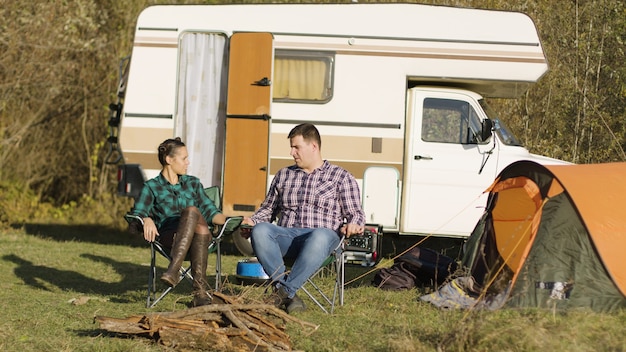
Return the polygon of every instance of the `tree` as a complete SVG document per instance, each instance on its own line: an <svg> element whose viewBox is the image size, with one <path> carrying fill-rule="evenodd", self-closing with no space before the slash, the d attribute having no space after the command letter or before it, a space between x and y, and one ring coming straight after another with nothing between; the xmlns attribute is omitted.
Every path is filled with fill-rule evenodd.
<svg viewBox="0 0 626 352"><path fill-rule="evenodd" d="M120 59L130 53L136 19L141 10L151 4L165 1L150 0L123 2L108 0L83 0L52 2L41 0L23 2L0 0L0 13L3 19L0 30L0 181L18 180L43 198L63 203L86 196L95 197L114 192L115 167L104 163L107 134L108 103L114 101L118 80L116 68ZM626 144L626 69L624 47L626 36L625 5L619 0L575 0L554 2L549 0L525 0L513 2L502 0L432 0L431 4L518 11L528 14L537 24L550 67L549 73L519 99L491 102L528 148L533 152L580 163L624 161ZM224 1L178 1L174 3L215 3Z"/></svg>

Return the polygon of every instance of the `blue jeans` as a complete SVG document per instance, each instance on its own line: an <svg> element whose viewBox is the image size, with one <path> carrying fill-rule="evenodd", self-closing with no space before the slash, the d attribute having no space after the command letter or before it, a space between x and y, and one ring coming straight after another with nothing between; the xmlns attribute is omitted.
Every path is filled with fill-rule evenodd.
<svg viewBox="0 0 626 352"><path fill-rule="evenodd" d="M296 292L319 268L324 261L339 244L340 237L334 230L323 228L286 228L270 223L258 223L253 227L251 235L252 246L257 257L264 270L270 277L272 281L276 282L286 290L291 299ZM283 257L295 260L288 275L285 275L285 266Z"/></svg>

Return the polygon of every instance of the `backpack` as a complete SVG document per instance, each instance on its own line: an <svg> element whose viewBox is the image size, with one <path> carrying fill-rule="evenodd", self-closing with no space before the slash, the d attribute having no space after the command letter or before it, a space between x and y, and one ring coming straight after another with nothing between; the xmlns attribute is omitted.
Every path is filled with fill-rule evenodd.
<svg viewBox="0 0 626 352"><path fill-rule="evenodd" d="M386 290L401 290L410 289L416 286L433 286L440 285L452 274L458 269L458 263L453 259L428 248L421 248L417 246L395 259L392 267L380 269L375 275L373 279L372 284L377 287Z"/></svg>

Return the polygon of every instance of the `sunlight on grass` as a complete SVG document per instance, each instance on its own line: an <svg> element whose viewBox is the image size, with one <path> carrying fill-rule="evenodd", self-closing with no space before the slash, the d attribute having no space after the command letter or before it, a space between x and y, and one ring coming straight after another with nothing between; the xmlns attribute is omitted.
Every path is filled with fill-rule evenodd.
<svg viewBox="0 0 626 352"><path fill-rule="evenodd" d="M3 306L0 316L0 350L49 351L162 351L159 346L145 338L126 338L103 332L93 322L93 316L126 317L152 311L185 310L191 300L191 284L185 283L180 285L151 311L145 307L149 254L148 246L118 230L104 228L97 231L68 227L39 228L31 233L27 229L5 230L0 236L0 296ZM312 333L303 331L298 325L287 325L295 349L306 351L432 351L560 350L565 351L626 350L623 340L626 323L626 313L602 314L585 311L556 312L535 310L511 310L466 312L462 311L443 311L418 300L419 291L388 292L370 286L371 273L346 288L345 306L336 308L334 315L326 315L303 296L309 310L295 315L300 319L319 325L319 329ZM264 298L264 288L240 284L234 276L237 262L242 256L226 255L223 259L225 291L254 300ZM352 267L347 270L350 279L367 272L368 268ZM209 256L209 281L213 282L215 256ZM332 278L325 277L318 281L327 289L332 288ZM158 264L161 269L167 264L162 259Z"/></svg>

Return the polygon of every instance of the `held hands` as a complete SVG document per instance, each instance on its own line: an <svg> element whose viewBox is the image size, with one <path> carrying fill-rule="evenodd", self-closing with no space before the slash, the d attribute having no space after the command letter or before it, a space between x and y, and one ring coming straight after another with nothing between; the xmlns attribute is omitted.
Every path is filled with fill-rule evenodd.
<svg viewBox="0 0 626 352"><path fill-rule="evenodd" d="M358 224L349 223L343 226L342 226L340 230L342 234L346 236L346 238L356 234L362 234L364 230L364 226L356 225Z"/></svg>
<svg viewBox="0 0 626 352"><path fill-rule="evenodd" d="M159 235L156 226L154 222L151 218L147 217L149 218L144 218L144 225L143 229L144 239L149 242L154 242L157 236Z"/></svg>
<svg viewBox="0 0 626 352"><path fill-rule="evenodd" d="M244 217L240 227L240 236L246 239L250 238L251 234L252 227L256 224L254 222L251 218L247 217Z"/></svg>
<svg viewBox="0 0 626 352"><path fill-rule="evenodd" d="M245 215L242 222L242 225L254 226L255 224L253 220L249 217L245 217Z"/></svg>

